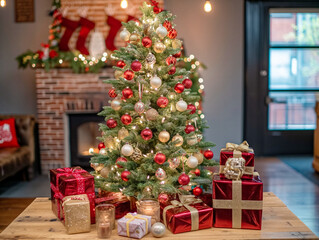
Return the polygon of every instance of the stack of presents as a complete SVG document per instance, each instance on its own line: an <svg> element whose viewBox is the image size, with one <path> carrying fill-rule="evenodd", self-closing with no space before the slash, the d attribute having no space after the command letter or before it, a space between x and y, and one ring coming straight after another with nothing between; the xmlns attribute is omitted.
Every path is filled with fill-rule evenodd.
<svg viewBox="0 0 319 240"><path fill-rule="evenodd" d="M222 228L255 229L260 231L262 222L263 194L263 184L254 168L254 151L244 142L239 145L228 143L225 148L220 151L220 169L219 173L213 175L212 185L213 189L212 193L204 193L198 197L191 195L181 195L174 197L173 196L166 202L160 204L161 217L161 221L173 234L211 228L211 227ZM77 233L90 231L90 225L95 223L95 206L104 203L114 204L115 208L115 218L118 219L118 229L124 218L129 224L123 224L124 231L118 231L119 235L134 237L130 231L129 225L134 225L135 221L141 222L145 221L144 228L144 235L150 231L151 227L151 223L148 216L135 217L136 206L133 201L120 193L113 193L101 191L100 189L96 195L94 185L94 177L86 171L78 167L70 168L53 169L50 171L51 189L52 210L60 220L64 222L67 233ZM144 236L140 235L135 238L140 238Z"/></svg>

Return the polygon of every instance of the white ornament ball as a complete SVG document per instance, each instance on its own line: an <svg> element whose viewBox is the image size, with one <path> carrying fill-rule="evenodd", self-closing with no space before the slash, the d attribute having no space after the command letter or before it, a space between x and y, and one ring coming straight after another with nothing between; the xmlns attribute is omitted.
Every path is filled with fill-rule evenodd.
<svg viewBox="0 0 319 240"><path fill-rule="evenodd" d="M166 174L165 170L161 169L163 168L158 168L155 174L155 176L158 178L156 179L163 180L167 177Z"/></svg>
<svg viewBox="0 0 319 240"><path fill-rule="evenodd" d="M176 109L181 112L185 111L186 109L187 111L187 103L183 100L182 99L180 100L176 103Z"/></svg>
<svg viewBox="0 0 319 240"><path fill-rule="evenodd" d="M150 84L153 88L157 88L161 87L162 83L162 81L159 77L155 76L150 79Z"/></svg>
<svg viewBox="0 0 319 240"><path fill-rule="evenodd" d="M161 38L164 38L167 34L167 29L161 25L156 29L156 31L157 35Z"/></svg>
<svg viewBox="0 0 319 240"><path fill-rule="evenodd" d="M99 150L99 154L101 154L105 155L106 154L106 150L107 149L103 148Z"/></svg>
<svg viewBox="0 0 319 240"><path fill-rule="evenodd" d="M160 222L156 222L158 223L155 223L152 225L151 232L154 237L158 237L159 238L164 236L166 231L166 228L164 224Z"/></svg>
<svg viewBox="0 0 319 240"><path fill-rule="evenodd" d="M130 156L132 155L134 151L133 147L129 144L124 144L126 145L123 145L121 149L121 153L125 156Z"/></svg>
<svg viewBox="0 0 319 240"><path fill-rule="evenodd" d="M121 31L120 36L120 38L125 41L129 41L130 36L130 32L125 28Z"/></svg>
<svg viewBox="0 0 319 240"><path fill-rule="evenodd" d="M111 170L109 167L105 167L100 171L100 175L104 178L107 178Z"/></svg>
<svg viewBox="0 0 319 240"><path fill-rule="evenodd" d="M111 101L111 106L113 110L117 111L121 109L121 101L117 99L115 99Z"/></svg>
<svg viewBox="0 0 319 240"><path fill-rule="evenodd" d="M198 165L198 159L195 157L194 156L190 156L187 160L187 166L191 168L196 168Z"/></svg>
<svg viewBox="0 0 319 240"><path fill-rule="evenodd" d="M201 164L203 161L203 154L199 152L197 154L196 152L193 156L197 158L198 160L198 164Z"/></svg>
<svg viewBox="0 0 319 240"><path fill-rule="evenodd" d="M196 136L194 136L192 137L187 140L187 144L190 145L194 145L198 143Z"/></svg>

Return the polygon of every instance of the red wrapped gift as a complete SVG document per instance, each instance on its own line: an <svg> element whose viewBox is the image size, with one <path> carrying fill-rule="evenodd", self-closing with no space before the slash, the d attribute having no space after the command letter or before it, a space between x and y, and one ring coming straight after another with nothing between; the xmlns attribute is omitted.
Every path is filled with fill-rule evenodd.
<svg viewBox="0 0 319 240"><path fill-rule="evenodd" d="M199 199L192 195L181 195L179 201L175 200L172 201L168 204L161 204L161 220L170 231L175 234L185 232L204 229L212 227L213 209L209 207Z"/></svg>
<svg viewBox="0 0 319 240"><path fill-rule="evenodd" d="M220 156L220 169L219 171L221 178L229 178L224 176L228 174L227 173L235 168L243 168L243 169L239 171L244 171L240 174L242 175L241 179L251 179L253 178L254 166L254 153L253 149L251 149L246 141L245 141L239 145L232 143L228 143L226 144L226 148L221 149ZM237 164L233 166L234 162L233 160L237 160ZM241 165L243 166L239 166L239 164Z"/></svg>
<svg viewBox="0 0 319 240"><path fill-rule="evenodd" d="M262 222L263 192L263 184L259 177L255 175L252 180L234 181L226 179L221 179L220 176L215 176L213 180L213 197L214 227L227 228L257 229L260 230Z"/></svg>
<svg viewBox="0 0 319 240"><path fill-rule="evenodd" d="M202 200L204 203L210 207L214 206L213 205L213 201L212 194L210 193L204 193L198 196L198 198Z"/></svg>
<svg viewBox="0 0 319 240"><path fill-rule="evenodd" d="M78 167L74 167L70 168L66 168L50 169L50 180L51 194L52 210L60 220L63 220L62 203L62 199L66 196L76 195L83 194L87 194L90 202L91 216L91 224L95 223L95 196L94 177L82 168Z"/></svg>
<svg viewBox="0 0 319 240"><path fill-rule="evenodd" d="M131 201L124 195L120 192L109 192L102 190L100 190L99 195L99 199L98 197L95 201L97 205L106 203L109 204L113 204L115 207L115 218L118 219L123 217L128 213L135 210L134 209L132 210Z"/></svg>

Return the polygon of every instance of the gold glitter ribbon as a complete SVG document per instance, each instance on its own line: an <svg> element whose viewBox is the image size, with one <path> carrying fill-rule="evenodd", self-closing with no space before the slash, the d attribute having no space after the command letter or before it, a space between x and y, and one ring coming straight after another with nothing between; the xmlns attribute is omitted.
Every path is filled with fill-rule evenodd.
<svg viewBox="0 0 319 240"><path fill-rule="evenodd" d="M139 219L147 221L146 222L146 234L148 231L148 219L143 217L142 216L144 215L136 214L138 215L133 215L129 213L126 216L125 214L125 218L128 218L129 219L126 223L127 236L129 237L129 226L130 222L134 221L135 219Z"/></svg>

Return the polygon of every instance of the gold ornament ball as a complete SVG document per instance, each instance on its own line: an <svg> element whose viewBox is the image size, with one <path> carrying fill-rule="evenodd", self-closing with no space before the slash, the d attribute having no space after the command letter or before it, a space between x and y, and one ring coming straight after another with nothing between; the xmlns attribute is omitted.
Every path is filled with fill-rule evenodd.
<svg viewBox="0 0 319 240"><path fill-rule="evenodd" d="M138 44L140 42L141 36L139 34L135 33L133 33L130 37L129 39L131 44Z"/></svg>
<svg viewBox="0 0 319 240"><path fill-rule="evenodd" d="M203 161L203 154L199 152L197 154L196 152L193 156L197 158L198 160L198 164L201 164Z"/></svg>
<svg viewBox="0 0 319 240"><path fill-rule="evenodd" d="M167 39L164 40L164 44L168 47L172 46L171 45L171 40L167 38Z"/></svg>
<svg viewBox="0 0 319 240"><path fill-rule="evenodd" d="M122 140L126 137L129 136L129 133L127 129L123 127L118 131L118 137L121 141Z"/></svg>
<svg viewBox="0 0 319 240"><path fill-rule="evenodd" d="M187 106L188 106L186 102L185 101L181 99L182 100L179 100L176 104L176 109L181 112L183 112L187 110Z"/></svg>
<svg viewBox="0 0 319 240"><path fill-rule="evenodd" d="M156 109L152 108L150 108L150 109L146 111L146 116L147 120L153 121L157 119L158 115L159 115Z"/></svg>
<svg viewBox="0 0 319 240"><path fill-rule="evenodd" d="M164 52L166 48L165 44L162 43L162 42L158 42L154 44L153 48L156 53L162 53Z"/></svg>
<svg viewBox="0 0 319 240"><path fill-rule="evenodd" d="M100 171L100 175L104 178L107 178L110 172L110 168L109 167L105 167Z"/></svg>
<svg viewBox="0 0 319 240"><path fill-rule="evenodd" d="M123 77L123 72L119 70L115 70L114 75L117 80L121 77Z"/></svg>
<svg viewBox="0 0 319 240"><path fill-rule="evenodd" d="M182 44L182 41L178 39L174 39L172 42L172 47L175 49L181 48Z"/></svg>
<svg viewBox="0 0 319 240"><path fill-rule="evenodd" d="M168 133L166 130L164 130L160 132L158 137L161 142L165 143L169 141L170 137L169 131Z"/></svg>
<svg viewBox="0 0 319 240"><path fill-rule="evenodd" d="M128 41L130 38L130 33L125 27L120 33L120 38L125 41Z"/></svg>
<svg viewBox="0 0 319 240"><path fill-rule="evenodd" d="M190 145L196 145L194 144L198 143L197 138L198 137L194 136L192 137L187 140L187 144Z"/></svg>
<svg viewBox="0 0 319 240"><path fill-rule="evenodd" d="M91 167L97 172L101 171L104 167L104 164L96 163L91 163Z"/></svg>
<svg viewBox="0 0 319 240"><path fill-rule="evenodd" d="M104 143L107 148L113 148L114 146L114 141L113 137L109 136L105 138Z"/></svg>
<svg viewBox="0 0 319 240"><path fill-rule="evenodd" d="M179 142L174 144L176 145L174 146L182 146L184 141L182 136L178 134L176 135L172 138L172 142L174 142L178 140Z"/></svg>
<svg viewBox="0 0 319 240"><path fill-rule="evenodd" d="M115 100L112 100L111 105L112 109L116 111L120 110L121 108L121 101L117 99L113 99Z"/></svg>

